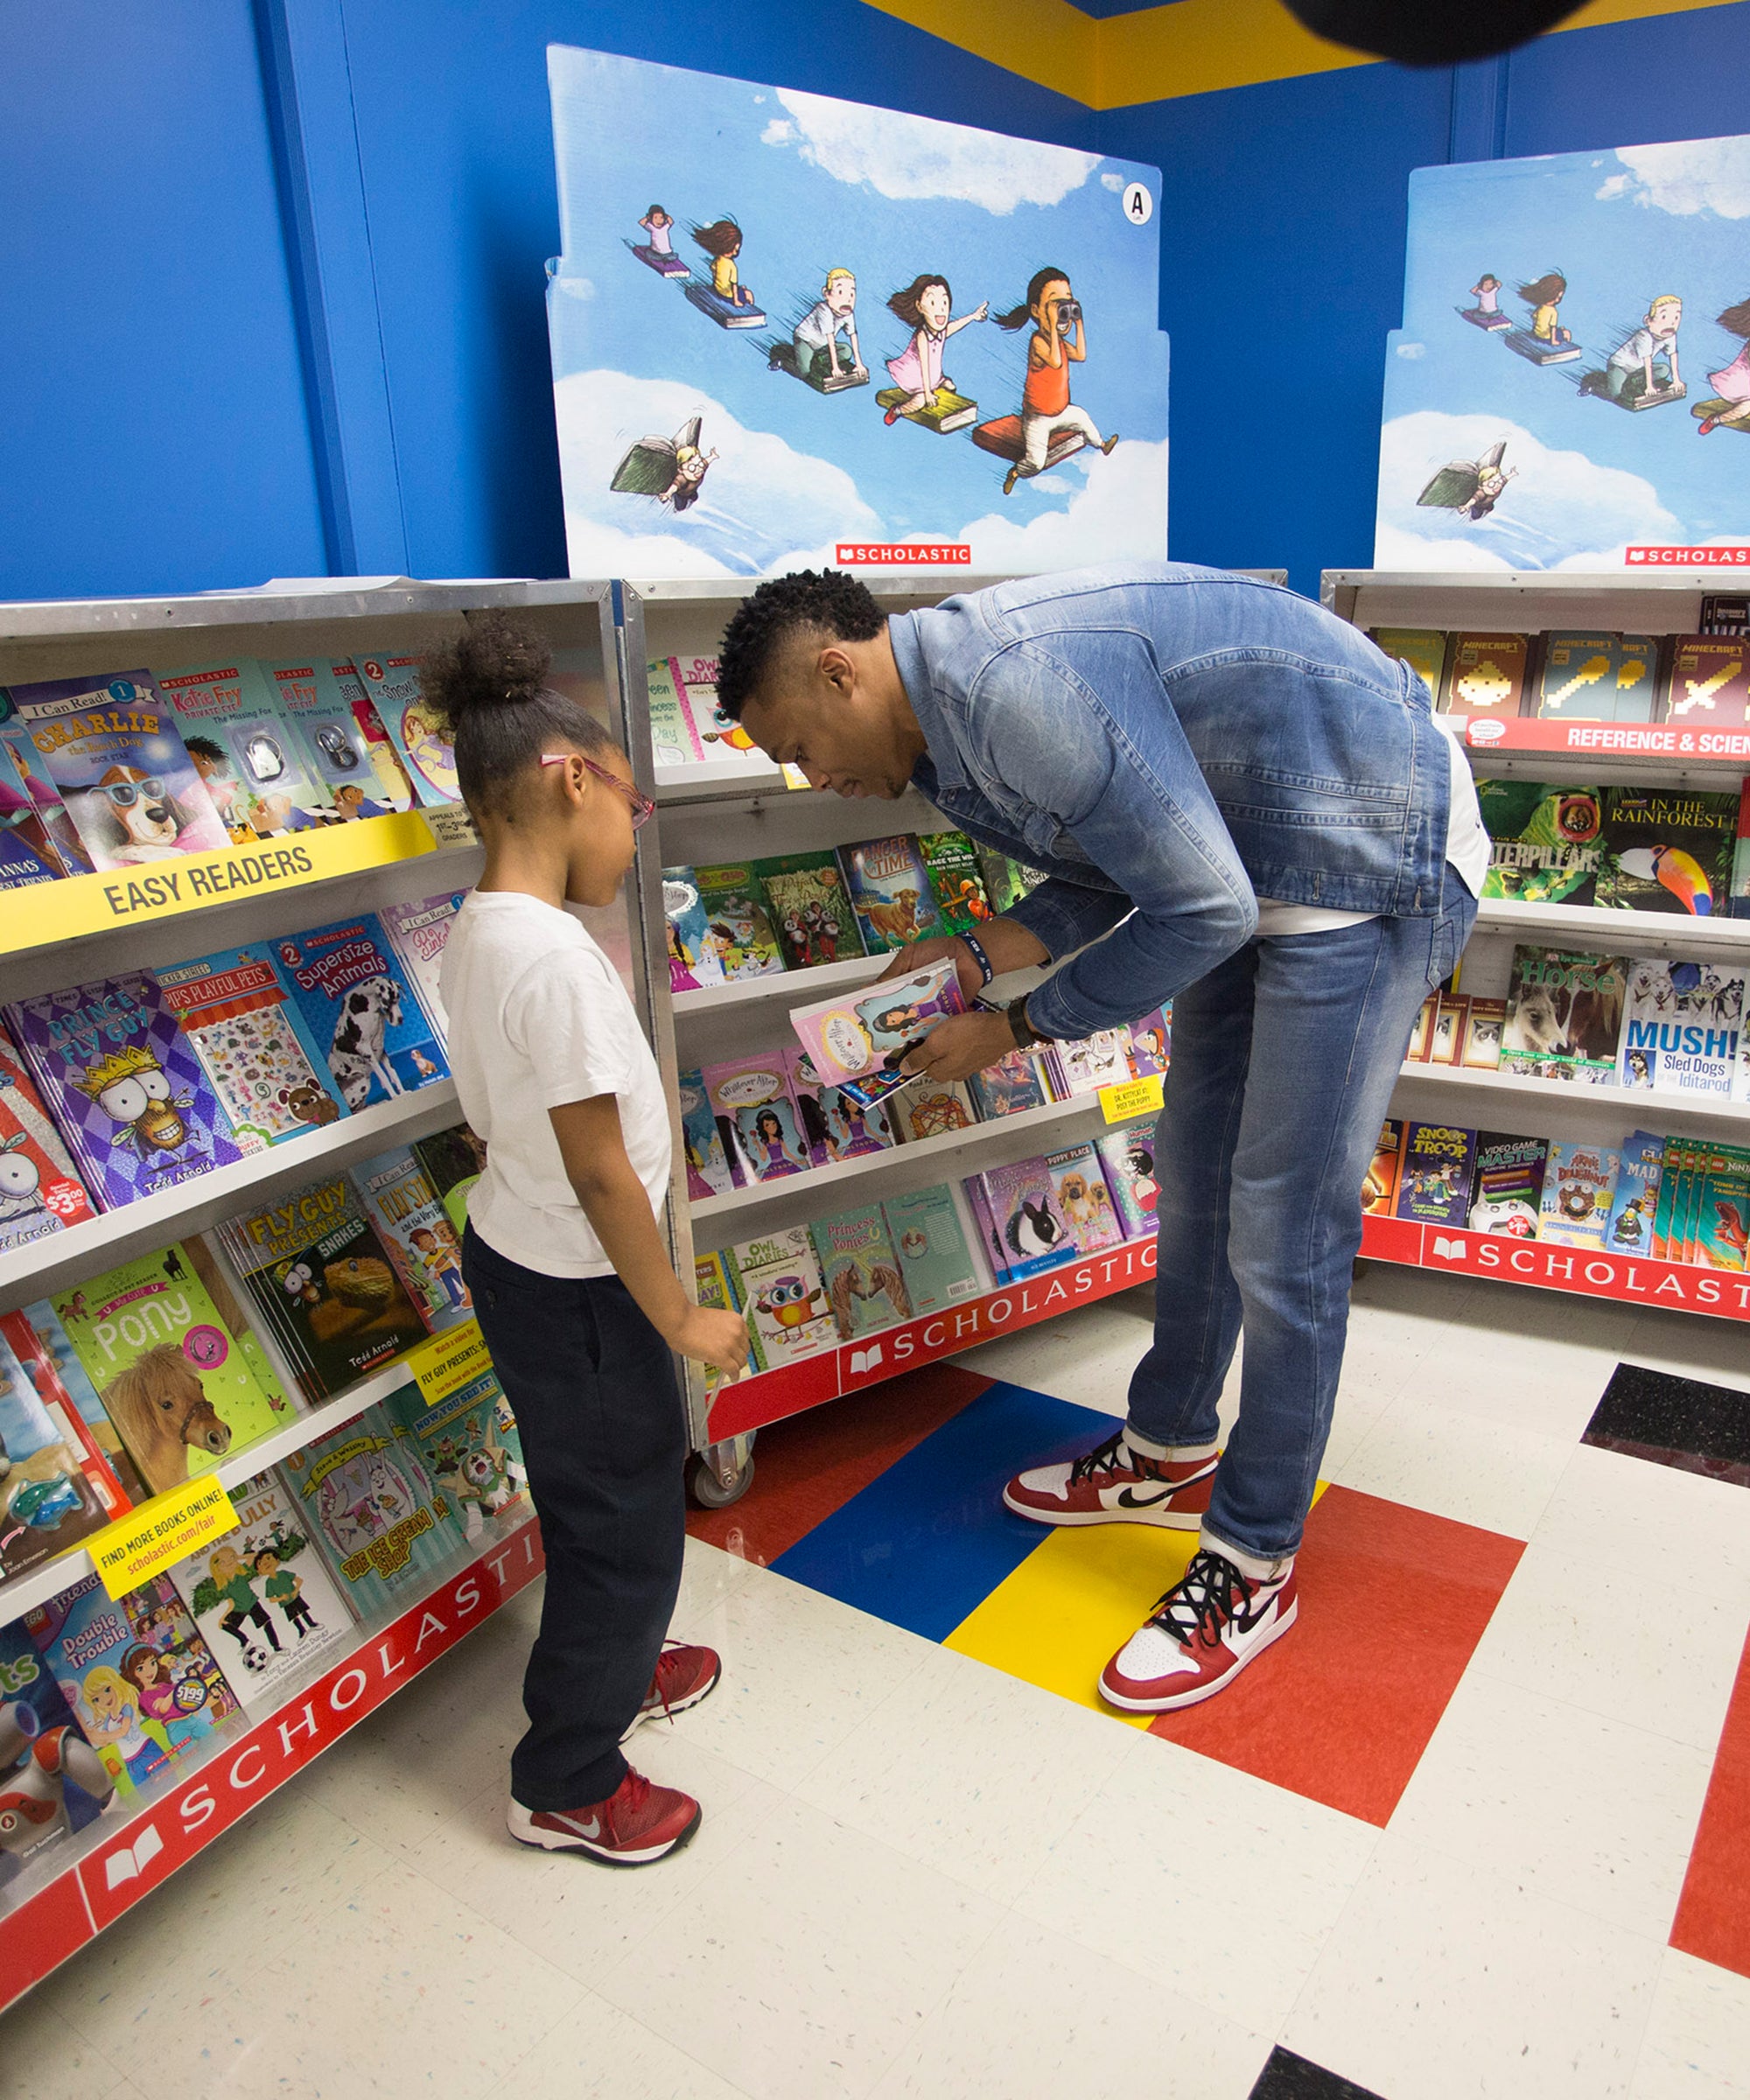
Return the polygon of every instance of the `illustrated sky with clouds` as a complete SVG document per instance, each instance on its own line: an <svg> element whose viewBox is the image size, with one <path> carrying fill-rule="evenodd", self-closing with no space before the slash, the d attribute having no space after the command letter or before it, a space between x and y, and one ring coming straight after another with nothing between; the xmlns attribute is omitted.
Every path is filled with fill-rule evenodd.
<svg viewBox="0 0 1750 2100"><path fill-rule="evenodd" d="M1411 176L1404 329L1389 339L1375 564L1390 570L1620 568L1626 546L1750 542L1750 438L1724 427L1703 438L1692 406L1714 393L1707 375L1731 364L1743 344L1717 325L1717 315L1750 297L1750 138L1733 137L1420 170ZM1579 374L1603 363L1662 293L1684 299L1677 360L1688 398L1633 413L1578 390ZM1539 368L1459 316L1484 271L1501 278L1500 308L1519 325L1528 318L1516 288L1553 270L1568 278L1558 318L1588 354L1574 363ZM1504 466L1519 470L1491 515L1480 523L1416 502L1430 475L1449 460L1472 459L1505 438Z"/></svg>
<svg viewBox="0 0 1750 2100"><path fill-rule="evenodd" d="M550 330L571 574L653 578L755 573L833 559L839 542L920 540L970 542L976 573L1026 572L1166 551L1167 344L1157 327L1160 178L1154 168L858 104L556 46L548 52L564 253L549 269ZM927 271L949 279L956 317L988 300L993 315L1020 304L1035 270L1062 268L1084 310L1088 360L1071 368L1072 399L1120 442L1109 458L1090 447L1003 497L1005 462L971 444L970 429L944 437L903 421L887 427L874 398L909 332L886 308L887 296ZM653 201L674 214L674 249L705 274L690 227L732 215L744 233L739 277L770 319L766 329L725 331L630 252ZM827 396L769 365L765 345L788 333L837 265L857 274L858 340L871 383ZM700 414L703 447L718 451L695 505L678 515L653 499L610 490L625 450L647 433L670 437ZM1009 334L987 319L955 334L946 346L945 372L985 420L1018 412L1031 327ZM1124 192L1138 180L1147 187L1152 217L1141 227L1125 217Z"/></svg>

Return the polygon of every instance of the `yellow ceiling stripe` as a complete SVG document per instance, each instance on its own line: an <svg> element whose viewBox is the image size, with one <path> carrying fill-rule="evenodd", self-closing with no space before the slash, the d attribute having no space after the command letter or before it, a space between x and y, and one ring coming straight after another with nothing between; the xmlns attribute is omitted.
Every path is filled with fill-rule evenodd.
<svg viewBox="0 0 1750 2100"><path fill-rule="evenodd" d="M1277 0L1186 0L1100 21L1083 13L1067 0L865 0L867 4L1020 76L1101 110L1379 62L1315 37ZM1734 4L1737 0L1595 0L1552 33Z"/></svg>

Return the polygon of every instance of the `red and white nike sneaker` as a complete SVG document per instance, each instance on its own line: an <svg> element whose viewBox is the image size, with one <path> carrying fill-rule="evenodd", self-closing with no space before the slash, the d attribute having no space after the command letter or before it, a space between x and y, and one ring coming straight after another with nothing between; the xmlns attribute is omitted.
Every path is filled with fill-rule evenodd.
<svg viewBox="0 0 1750 2100"><path fill-rule="evenodd" d="M1220 1553L1200 1550L1179 1583L1163 1596L1150 1620L1105 1667L1098 1684L1102 1698L1120 1709L1144 1712L1167 1712L1198 1703L1222 1690L1263 1651L1291 1629L1298 1606L1292 1564L1273 1580L1252 1581Z"/></svg>
<svg viewBox="0 0 1750 2100"><path fill-rule="evenodd" d="M716 1687L721 1677L721 1660L717 1652L708 1647L667 1642L656 1664L651 1684L637 1714L620 1739L624 1743L643 1722L665 1715L670 1718L702 1702Z"/></svg>
<svg viewBox="0 0 1750 2100"><path fill-rule="evenodd" d="M1004 1489L1003 1502L1011 1511L1040 1523L1064 1527L1129 1522L1178 1530L1199 1530L1210 1501L1217 1456L1186 1461L1158 1460L1130 1450L1122 1428L1095 1450L1076 1460L1032 1469L1016 1475Z"/></svg>
<svg viewBox="0 0 1750 2100"><path fill-rule="evenodd" d="M654 1784L629 1768L617 1791L606 1800L562 1813L528 1810L512 1797L507 1816L510 1834L522 1844L544 1850L581 1852L612 1866L635 1866L653 1864L684 1846L702 1820L700 1806L693 1797L676 1788Z"/></svg>

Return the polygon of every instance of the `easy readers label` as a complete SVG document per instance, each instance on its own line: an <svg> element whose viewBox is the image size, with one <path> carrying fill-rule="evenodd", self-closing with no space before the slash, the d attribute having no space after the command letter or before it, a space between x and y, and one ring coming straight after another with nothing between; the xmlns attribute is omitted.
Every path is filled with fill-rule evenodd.
<svg viewBox="0 0 1750 2100"><path fill-rule="evenodd" d="M430 853L436 849L432 832L421 812L411 811L363 819L248 845L182 856L150 865L81 876L0 893L0 953L10 953L172 917L242 896L288 890Z"/></svg>
<svg viewBox="0 0 1750 2100"><path fill-rule="evenodd" d="M418 1384L428 1406L438 1404L491 1368L491 1359L478 1322L471 1320L416 1347L405 1358L407 1368Z"/></svg>
<svg viewBox="0 0 1750 2100"><path fill-rule="evenodd" d="M238 1522L228 1493L217 1477L208 1474L158 1495L98 1533L88 1544L93 1563L109 1598L119 1599L176 1561L234 1530Z"/></svg>
<svg viewBox="0 0 1750 2100"><path fill-rule="evenodd" d="M1127 1121L1147 1113L1159 1112L1164 1103L1164 1076L1158 1074L1140 1079L1101 1088L1098 1096L1105 1122L1109 1124Z"/></svg>

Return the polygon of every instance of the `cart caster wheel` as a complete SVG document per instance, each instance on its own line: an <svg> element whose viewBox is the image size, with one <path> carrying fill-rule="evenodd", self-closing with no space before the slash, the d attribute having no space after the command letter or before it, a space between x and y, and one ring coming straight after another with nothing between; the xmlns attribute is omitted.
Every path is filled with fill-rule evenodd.
<svg viewBox="0 0 1750 2100"><path fill-rule="evenodd" d="M695 1504L708 1510L726 1508L739 1501L746 1494L754 1476L754 1461L751 1454L726 1484L702 1452L688 1461L687 1485Z"/></svg>

